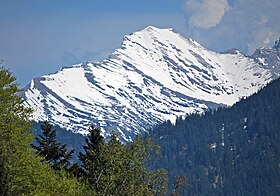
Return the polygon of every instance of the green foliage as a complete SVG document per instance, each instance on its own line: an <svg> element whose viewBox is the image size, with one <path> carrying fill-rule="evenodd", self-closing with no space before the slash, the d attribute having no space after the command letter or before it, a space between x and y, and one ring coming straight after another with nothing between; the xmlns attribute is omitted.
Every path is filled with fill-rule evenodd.
<svg viewBox="0 0 280 196"><path fill-rule="evenodd" d="M1 113L0 120L0 142L1 182L1 194L8 194L13 187L13 181L15 180L11 174L15 173L13 166L19 162L24 160L21 157L25 155L28 148L28 144L32 141L32 136L29 129L30 125L27 120L27 119L31 112L30 110L26 109L22 106L22 100L15 95L19 90L15 81L15 77L12 76L10 72L0 67L0 109ZM19 157L17 161L15 161L15 157Z"/></svg>
<svg viewBox="0 0 280 196"><path fill-rule="evenodd" d="M84 147L85 154L81 153L79 153L79 159L81 160L83 169L84 169L84 175L88 181L98 193L99 190L103 188L104 187L100 187L100 184L101 178L104 172L105 162L104 163L105 156L102 151L106 142L104 140L100 133L100 130L95 128L91 126L89 129L89 133L88 138L85 139L86 143Z"/></svg>
<svg viewBox="0 0 280 196"><path fill-rule="evenodd" d="M16 95L19 91L15 79L11 74L11 73L3 68L0 68L0 148L0 195L93 195L92 191L87 189L87 186L81 183L76 179L68 175L64 171L56 172L47 164L40 163L41 157L33 156L36 154L29 145L33 139L31 132L31 125L28 120L32 110L24 108L22 104L23 100Z"/></svg>
<svg viewBox="0 0 280 196"><path fill-rule="evenodd" d="M166 187L166 174L163 170L155 171L150 171L145 164L151 156L153 150L151 141L138 138L131 144L125 145L120 142L115 134L112 134L112 137L110 141L106 143L100 133L101 130L90 126L88 138L86 140L86 146L84 146L85 154L80 153L80 158L84 172L84 177L91 185L98 195L153 195L157 192L163 194Z"/></svg>
<svg viewBox="0 0 280 196"><path fill-rule="evenodd" d="M79 162L78 156L79 154L79 152L84 152L83 147L84 144L85 146L85 136L82 135L77 133L73 133L73 132L62 128L56 125L53 125L52 128L56 130L56 140L62 143L63 144L67 144L67 149L70 150L75 149L71 162ZM42 135L41 125L45 122L43 121L41 122L32 122L32 129L34 133L35 137L40 137L41 133ZM36 141L34 141L33 144L36 144Z"/></svg>
<svg viewBox="0 0 280 196"><path fill-rule="evenodd" d="M175 176L184 175L188 177L188 184L183 191L182 195L280 195L280 171L279 167L280 159L280 117L279 113L280 109L280 80L278 79L270 84L258 93L246 99L242 100L231 108L221 108L216 111L210 111L203 115L193 115L189 116L184 119L178 118L175 125L167 122L155 128L150 134L162 148L161 158L157 160L156 167L164 168L168 171L170 179L175 179ZM174 184L171 180L169 189L171 193Z"/></svg>
<svg viewBox="0 0 280 196"><path fill-rule="evenodd" d="M65 143L64 145L56 140L56 130L51 128L53 126L46 121L41 125L42 134L37 137L34 138L37 142L38 146L31 144L32 147L37 150L38 154L43 157L42 162L46 162L50 164L52 168L56 170L65 169L69 169L70 165L70 159L72 158L74 151L73 149L68 152Z"/></svg>

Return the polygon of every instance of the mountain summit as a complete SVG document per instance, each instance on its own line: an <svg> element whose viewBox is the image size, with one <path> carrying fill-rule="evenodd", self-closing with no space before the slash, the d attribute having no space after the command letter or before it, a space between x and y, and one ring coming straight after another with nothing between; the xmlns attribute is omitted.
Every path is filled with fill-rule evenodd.
<svg viewBox="0 0 280 196"><path fill-rule="evenodd" d="M279 40L277 40L272 48L262 47L258 49L253 53L251 57L254 58L255 62L256 62L262 66L262 67L270 70L273 76L273 78L279 77L280 75L280 37Z"/></svg>
<svg viewBox="0 0 280 196"><path fill-rule="evenodd" d="M125 36L121 47L104 60L99 62L86 62L66 68L52 74L33 79L23 91L23 95L26 99L25 104L35 109L34 121L48 120L55 124L75 132L86 134L88 126L92 124L100 127L105 137L113 131L119 135L122 141L131 141L135 135L142 133L151 127L165 120L175 120L177 116L198 112L202 112L210 108L215 108L222 105L232 105L242 97L250 95L257 91L277 76L268 66L264 66L251 57L247 57L239 52L222 54L214 52L208 50L192 39L186 39L172 29L161 29L150 26L140 31Z"/></svg>

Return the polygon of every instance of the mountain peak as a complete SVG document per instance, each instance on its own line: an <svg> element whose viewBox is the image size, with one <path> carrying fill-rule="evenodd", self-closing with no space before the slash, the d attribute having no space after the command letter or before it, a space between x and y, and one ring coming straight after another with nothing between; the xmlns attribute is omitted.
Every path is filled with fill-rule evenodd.
<svg viewBox="0 0 280 196"><path fill-rule="evenodd" d="M147 27L142 30L142 31L146 31L151 32L152 31L156 32L163 31L170 31L176 33L176 31L172 28L161 28L153 26L147 26Z"/></svg>
<svg viewBox="0 0 280 196"><path fill-rule="evenodd" d="M261 47L257 49L256 50L251 56L255 61L259 63L262 67L270 69L273 76L275 77L279 77L280 75L280 52L279 54L280 48L280 37L279 40L275 41L275 43L273 47Z"/></svg>
<svg viewBox="0 0 280 196"><path fill-rule="evenodd" d="M215 108L221 105L231 105L242 97L247 96L255 92L272 79L269 68L262 68L248 57L238 55L220 54L207 50L191 39L186 39L172 29L163 29L150 26L142 30L125 36L122 46L106 59L97 63L86 62L62 70L33 81L35 83L24 89L25 104L34 109L34 121L40 121L48 118L50 122L78 133L86 134L90 124L100 127L104 136L108 138L110 133L113 129L120 137L121 141L131 141L134 136L143 132L155 125L166 120L175 121L176 117L192 113L200 113L210 108Z"/></svg>
<svg viewBox="0 0 280 196"><path fill-rule="evenodd" d="M160 30L158 27L152 26L148 26L141 31L155 31Z"/></svg>
<svg viewBox="0 0 280 196"><path fill-rule="evenodd" d="M171 35L175 36L174 35L178 36L178 35L182 36L177 31L172 28L161 28L153 26L147 26L147 27L137 32L133 33L134 34L144 33L144 34L148 33L148 35L152 35L157 37L160 36L164 35L166 36Z"/></svg>
<svg viewBox="0 0 280 196"><path fill-rule="evenodd" d="M173 29L171 28L160 28L152 26L149 26L141 30L130 34L125 36L123 41L122 48L122 49L129 48L137 52L137 50L134 50L137 47L141 47L143 50L144 48L148 49L163 50L163 48L168 49L174 49L175 45L177 51L188 49L193 50L197 50L194 48L199 48L205 50L199 43L194 40L190 38L190 39L185 38L179 33Z"/></svg>

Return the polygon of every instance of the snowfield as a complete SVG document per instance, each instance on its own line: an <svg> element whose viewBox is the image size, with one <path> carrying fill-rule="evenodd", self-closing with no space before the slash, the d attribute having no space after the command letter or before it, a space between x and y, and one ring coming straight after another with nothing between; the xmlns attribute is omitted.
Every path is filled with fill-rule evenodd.
<svg viewBox="0 0 280 196"><path fill-rule="evenodd" d="M172 29L161 29L150 26L140 31L124 37L122 46L113 53L106 59L100 62L86 62L62 69L55 73L33 79L22 93L26 100L25 105L33 108L35 112L33 117L35 121L48 120L53 123L74 132L86 134L90 124L100 127L104 136L108 137L112 130L119 135L122 141L131 141L135 135L143 133L153 126L168 119L174 122L177 116L183 116L187 114L204 111L210 108L214 108L224 105L230 106L237 102L241 97L248 96L256 92L272 80L279 76L279 69L271 68L270 64L275 63L275 61L267 63L264 57L258 57L256 53L254 57L248 57L237 51L226 53L217 53L206 49L194 40L184 38ZM276 62L275 66L279 67L280 63Z"/></svg>

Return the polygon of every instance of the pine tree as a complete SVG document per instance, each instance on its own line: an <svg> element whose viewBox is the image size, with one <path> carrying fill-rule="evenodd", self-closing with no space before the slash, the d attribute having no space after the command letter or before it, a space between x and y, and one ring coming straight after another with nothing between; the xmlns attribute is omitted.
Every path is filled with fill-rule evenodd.
<svg viewBox="0 0 280 196"><path fill-rule="evenodd" d="M100 130L91 126L89 130L88 138L86 138L86 146L84 146L85 154L80 153L79 157L82 163L82 166L84 170L84 177L91 185L98 195L154 195L157 191L158 195L162 195L167 184L165 183L167 175L163 170L155 171L150 171L146 166L147 161L150 159L152 151L151 144L148 140L142 140L138 138L135 143L125 145L120 142L116 134L112 133L110 140L106 143L101 135Z"/></svg>
<svg viewBox="0 0 280 196"><path fill-rule="evenodd" d="M105 169L105 164L104 156L102 155L105 144L104 138L101 136L100 129L90 126L89 131L89 136L85 139L86 145L82 147L84 148L85 154L81 153L79 153L79 158L82 164L83 172L84 176L97 192L100 190L101 183L100 182L102 175L104 175Z"/></svg>
<svg viewBox="0 0 280 196"><path fill-rule="evenodd" d="M56 141L56 130L52 129L52 125L46 121L41 125L42 134L35 138L35 139L38 144L38 146L33 144L31 144L32 147L37 150L38 154L43 157L42 162L48 162L51 166L53 168L56 170L60 170L62 168L67 169L65 170L69 169L70 165L70 159L72 158L74 151L73 149L68 152L67 153L67 148L65 144L63 145L59 142Z"/></svg>

